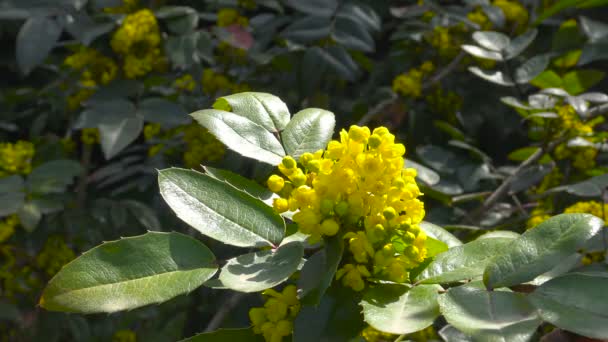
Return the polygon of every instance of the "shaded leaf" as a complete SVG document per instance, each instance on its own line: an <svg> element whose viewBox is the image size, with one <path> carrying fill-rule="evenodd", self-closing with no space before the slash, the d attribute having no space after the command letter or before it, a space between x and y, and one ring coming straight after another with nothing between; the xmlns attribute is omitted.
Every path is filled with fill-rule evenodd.
<svg viewBox="0 0 608 342"><path fill-rule="evenodd" d="M323 249L314 254L307 260L302 269L298 282L299 296L303 304L312 305L318 305L326 290L330 286L342 257L344 246L343 240L338 237L325 238L325 244Z"/></svg>
<svg viewBox="0 0 608 342"><path fill-rule="evenodd" d="M48 17L36 16L32 16L22 25L16 38L16 53L17 63L20 69L24 74L28 74L33 69L44 61L57 42L61 34L62 29L57 22Z"/></svg>
<svg viewBox="0 0 608 342"><path fill-rule="evenodd" d="M188 113L179 105L170 101L160 98L147 98L138 103L137 114L143 117L145 121L158 123L166 127L172 127L187 124L191 122L191 118L187 115Z"/></svg>

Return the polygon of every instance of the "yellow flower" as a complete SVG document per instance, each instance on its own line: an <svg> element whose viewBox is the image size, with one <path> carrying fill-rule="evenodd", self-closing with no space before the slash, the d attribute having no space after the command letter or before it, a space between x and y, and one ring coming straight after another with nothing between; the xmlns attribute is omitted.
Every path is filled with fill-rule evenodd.
<svg viewBox="0 0 608 342"><path fill-rule="evenodd" d="M196 84L191 74L184 74L184 75L178 78L173 82L173 86L177 89L181 90L186 91L192 92L196 86Z"/></svg>
<svg viewBox="0 0 608 342"><path fill-rule="evenodd" d="M99 131L97 128L83 128L81 134L81 141L86 145L93 145L99 143L100 140Z"/></svg>
<svg viewBox="0 0 608 342"><path fill-rule="evenodd" d="M422 73L414 69L413 68L410 72L399 75L393 80L393 85L392 87L395 92L404 96L416 98L421 96L422 90Z"/></svg>
<svg viewBox="0 0 608 342"><path fill-rule="evenodd" d="M524 6L517 1L503 0L494 0L492 4L498 7L503 11L506 20L511 26L516 27L517 32L520 33L524 32L526 30L529 16L528 12Z"/></svg>
<svg viewBox="0 0 608 342"><path fill-rule="evenodd" d="M475 24L479 25L479 29L483 31L491 30L493 26L492 22L489 19L481 7L477 6L475 9L467 14L467 18L472 22L477 23Z"/></svg>
<svg viewBox="0 0 608 342"><path fill-rule="evenodd" d="M146 124L143 131L144 139L147 141L152 139L158 135L160 133L161 129L161 125L157 123L149 123L147 124Z"/></svg>
<svg viewBox="0 0 608 342"><path fill-rule="evenodd" d="M346 264L340 269L336 273L336 279L339 280L342 278L342 282L344 286L351 287L353 290L358 292L364 290L365 286L364 278L372 276L364 265Z"/></svg>
<svg viewBox="0 0 608 342"><path fill-rule="evenodd" d="M15 230L15 229L19 224L20 223L18 218L17 215L12 215L0 220L0 243L1 243L7 240L14 234Z"/></svg>
<svg viewBox="0 0 608 342"><path fill-rule="evenodd" d="M236 24L244 27L248 26L248 19L240 15L236 9L228 8L220 9L217 15L217 26L222 27L230 26L231 25Z"/></svg>
<svg viewBox="0 0 608 342"><path fill-rule="evenodd" d="M127 329L123 329L123 330L116 331L112 337L112 342L136 342L137 340L137 336L135 332L131 330Z"/></svg>
<svg viewBox="0 0 608 342"><path fill-rule="evenodd" d="M30 142L20 140L13 144L11 143L0 143L0 174L29 174L32 169L31 161L35 153L35 146Z"/></svg>
<svg viewBox="0 0 608 342"><path fill-rule="evenodd" d="M205 161L216 161L222 158L225 152L224 145L218 140L205 128L195 123L194 123L181 127L180 130L184 132L183 139L186 145L183 157L185 165L190 168L198 168Z"/></svg>
<svg viewBox="0 0 608 342"><path fill-rule="evenodd" d="M595 201L584 201L582 202L578 202L568 207L564 211L564 213L584 213L591 214L603 219L604 221L608 221L608 203L602 203Z"/></svg>
<svg viewBox="0 0 608 342"><path fill-rule="evenodd" d="M292 333L293 329L293 322L300 309L300 303L297 297L297 288L293 285L287 285L281 293L269 288L262 293L267 298L264 307L258 307L250 309L249 316L253 326L253 332L257 334L262 334L267 342L279 342Z"/></svg>
<svg viewBox="0 0 608 342"><path fill-rule="evenodd" d="M75 253L65 242L61 236L51 236L46 241L43 248L36 257L36 265L47 273L48 276L53 276L66 264L75 258Z"/></svg>

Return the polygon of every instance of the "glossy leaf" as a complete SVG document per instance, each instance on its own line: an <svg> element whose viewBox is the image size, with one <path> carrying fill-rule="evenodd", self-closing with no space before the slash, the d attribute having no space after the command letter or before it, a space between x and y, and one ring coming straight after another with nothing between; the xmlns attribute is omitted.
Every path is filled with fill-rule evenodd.
<svg viewBox="0 0 608 342"><path fill-rule="evenodd" d="M284 235L285 225L283 219L264 203L229 185L205 174L190 170L172 168L159 171L159 183L161 194L167 203L181 219L203 234L230 245L245 247L278 246Z"/></svg>
<svg viewBox="0 0 608 342"><path fill-rule="evenodd" d="M289 278L293 273L297 271L303 256L303 245L299 242L295 241L281 246L275 250L264 250L239 256L229 260L222 269L219 277L219 281L228 288L236 291L245 292L258 292L275 286L280 284Z"/></svg>
<svg viewBox="0 0 608 342"><path fill-rule="evenodd" d="M273 165L278 165L281 161L285 153L281 144L274 135L263 127L243 116L228 112L212 109L195 112L191 114L192 117L211 132L219 140L232 150L244 156Z"/></svg>
<svg viewBox="0 0 608 342"><path fill-rule="evenodd" d="M338 237L334 237L325 239L325 244L323 249L314 254L307 260L302 269L298 282L299 296L303 304L318 305L326 290L330 286L342 257L344 246L343 240Z"/></svg>
<svg viewBox="0 0 608 342"><path fill-rule="evenodd" d="M484 70L477 67L469 67L469 71L474 74L486 80L499 85L508 86L512 86L515 84L511 78L507 75L500 71L495 70L495 71Z"/></svg>
<svg viewBox="0 0 608 342"><path fill-rule="evenodd" d="M449 289L445 294L440 295L438 300L441 312L449 323L475 340L491 342L496 341L505 342L528 341L534 333L541 322L536 312L526 299L525 295L519 293L500 291L488 291L471 286L460 286Z"/></svg>
<svg viewBox="0 0 608 342"><path fill-rule="evenodd" d="M409 159L407 159L404 164L404 168L412 168L416 169L417 173L416 179L423 182L427 184L425 185L431 186L435 185L440 181L440 177L438 173L431 169L423 165L413 161Z"/></svg>
<svg viewBox="0 0 608 342"><path fill-rule="evenodd" d="M446 244L450 248L457 246L462 245L462 242L452 234L450 232L439 226L429 222L424 221L420 223L420 227L428 236L438 240Z"/></svg>
<svg viewBox="0 0 608 342"><path fill-rule="evenodd" d="M513 238L487 238L485 239L473 241L463 245L451 248L447 251L436 256L434 260L417 276L416 281L422 283L448 283L466 280L472 280L482 276L486 267L491 260L508 248L509 244L513 241Z"/></svg>
<svg viewBox="0 0 608 342"><path fill-rule="evenodd" d="M230 171L206 166L204 169L207 174L214 178L224 182L243 192L268 204L272 205L272 198L274 194L267 188L262 186L254 181L237 174Z"/></svg>
<svg viewBox="0 0 608 342"><path fill-rule="evenodd" d="M503 50L510 45L510 38L506 35L500 32L490 31L478 31L473 33L472 38L482 47L494 51L498 52Z"/></svg>
<svg viewBox="0 0 608 342"><path fill-rule="evenodd" d="M122 118L121 120L109 122L105 122L99 125L100 142L105 158L110 159L115 156L135 140L140 134L143 128L143 119L137 115L132 117Z"/></svg>
<svg viewBox="0 0 608 342"><path fill-rule="evenodd" d="M245 117L259 125L264 127L270 132L277 132L282 131L286 127L290 120L290 114L286 104L278 97L267 93L255 92L244 92L218 98L213 107L219 110L223 110Z"/></svg>
<svg viewBox="0 0 608 342"><path fill-rule="evenodd" d="M553 217L535 227L527 231L511 243L509 249L489 263L484 273L484 282L488 288L506 287L526 282L551 269L582 246L603 227L603 221L596 217L588 214L562 214Z"/></svg>
<svg viewBox="0 0 608 342"><path fill-rule="evenodd" d="M333 113L322 109L314 108L307 108L295 114L281 135L287 154L297 159L304 153L308 152L312 153L320 149L324 149L332 137L335 125L335 118Z"/></svg>
<svg viewBox="0 0 608 342"><path fill-rule="evenodd" d="M466 44L461 46L462 49L468 53L476 57L498 61L502 61L503 57L501 53L499 52L489 50L473 45L466 45Z"/></svg>
<svg viewBox="0 0 608 342"><path fill-rule="evenodd" d="M83 313L113 312L132 309L150 304L164 302L178 295L191 292L216 273L215 257L207 247L195 239L179 233L150 232L142 235L105 243L92 249L65 266L61 270L49 283L45 289L40 300L40 306L48 310Z"/></svg>
<svg viewBox="0 0 608 342"><path fill-rule="evenodd" d="M410 288L403 285L386 285L378 285L367 290L361 303L363 308L364 320L373 327L381 331L396 334L406 334L418 331L430 326L439 315L439 307L437 302L438 292L443 289L437 285L420 285Z"/></svg>
<svg viewBox="0 0 608 342"><path fill-rule="evenodd" d="M540 316L546 321L560 328L591 338L608 339L608 300L608 273L602 272L595 273L571 273L550 280L542 285L529 295L529 300L538 310Z"/></svg>

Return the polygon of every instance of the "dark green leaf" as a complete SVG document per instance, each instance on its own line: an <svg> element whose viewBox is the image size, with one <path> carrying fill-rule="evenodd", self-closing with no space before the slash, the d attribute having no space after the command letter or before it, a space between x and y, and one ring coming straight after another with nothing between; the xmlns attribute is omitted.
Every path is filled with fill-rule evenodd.
<svg viewBox="0 0 608 342"><path fill-rule="evenodd" d="M124 118L118 121L103 123L99 125L100 142L105 158L110 159L115 156L125 148L137 138L143 129L143 119L138 116Z"/></svg>
<svg viewBox="0 0 608 342"><path fill-rule="evenodd" d="M297 159L304 153L308 152L312 153L320 149L324 149L330 141L334 131L335 123L335 118L333 113L322 109L314 108L309 108L300 111L294 115L292 119L281 134L282 140L288 155L292 156Z"/></svg>
<svg viewBox="0 0 608 342"><path fill-rule="evenodd" d="M342 239L338 237L326 238L324 248L313 255L307 260L303 267L298 281L299 295L303 304L310 305L318 305L325 292L330 285L333 279L341 260L344 248L344 244Z"/></svg>
<svg viewBox="0 0 608 342"><path fill-rule="evenodd" d="M186 339L181 340L181 342L237 342L244 341L259 342L264 342L262 335L253 333L252 328L243 328L241 329L220 329L215 331L204 333L198 334Z"/></svg>
<svg viewBox="0 0 608 342"><path fill-rule="evenodd" d="M523 34L519 36L512 40L510 45L506 48L506 59L510 59L516 57L528 47L535 39L538 32L535 28L527 31Z"/></svg>
<svg viewBox="0 0 608 342"><path fill-rule="evenodd" d="M548 271L558 264L565 258L577 251L582 246L603 227L603 221L596 217L588 214L561 214L551 218L532 229L528 230L518 238L512 241L510 248L501 255L491 261L484 272L484 282L488 288L505 287L515 285L529 281L541 274Z"/></svg>
<svg viewBox="0 0 608 342"><path fill-rule="evenodd" d="M25 203L17 212L19 219L20 223L26 231L31 232L35 230L39 223L42 218L42 213L36 205L32 203Z"/></svg>
<svg viewBox="0 0 608 342"><path fill-rule="evenodd" d="M53 20L49 18L40 16L33 16L28 18L19 31L16 40L16 54L17 62L21 71L26 75L33 69L44 61L55 45L61 34L62 28Z"/></svg>
<svg viewBox="0 0 608 342"><path fill-rule="evenodd" d="M149 230L157 231L161 229L161 225L154 211L144 203L133 200L124 200L120 202L126 207L140 224L144 227Z"/></svg>
<svg viewBox="0 0 608 342"><path fill-rule="evenodd" d="M194 112L190 115L228 147L241 155L273 165L277 165L281 162L285 152L280 143L274 135L266 129L245 117L229 112L211 109Z"/></svg>
<svg viewBox="0 0 608 342"><path fill-rule="evenodd" d="M281 246L275 250L265 250L242 255L229 260L222 269L218 280L226 287L236 291L245 292L258 292L273 287L282 283L290 277L293 273L297 271L303 256L303 246L300 242L294 241Z"/></svg>
<svg viewBox="0 0 608 342"><path fill-rule="evenodd" d="M76 161L67 159L65 160L54 160L35 167L28 177L28 185L31 191L35 193L60 193L65 191L66 187L72 184L73 180L82 173L82 166Z"/></svg>
<svg viewBox="0 0 608 342"><path fill-rule="evenodd" d="M534 333L541 322L533 307L527 301L525 295L518 293L499 291L490 292L470 286L461 286L449 289L445 294L440 295L438 300L441 311L448 323L478 341L496 342L507 342L528 341Z"/></svg>
<svg viewBox="0 0 608 342"><path fill-rule="evenodd" d="M416 169L417 173L416 178L420 181L424 182L426 185L431 186L436 185L440 180L440 176L436 172L429 168L423 165L413 161L409 159L407 159L404 164L404 168L412 168Z"/></svg>
<svg viewBox="0 0 608 342"><path fill-rule="evenodd" d="M374 40L370 33L363 27L359 21L354 21L349 18L340 16L336 18L333 28L332 38L338 43L349 49L358 51L369 52L373 52L375 48Z"/></svg>
<svg viewBox="0 0 608 342"><path fill-rule="evenodd" d="M308 43L323 39L330 35L330 31L331 21L327 18L311 16L307 16L296 20L285 29L281 34L284 38L301 43Z"/></svg>
<svg viewBox="0 0 608 342"><path fill-rule="evenodd" d="M403 285L379 285L369 289L365 294L361 304L363 308L364 320L373 327L381 331L396 334L406 334L415 332L430 326L439 315L439 307L437 301L439 291L443 290L439 285L420 285L410 288Z"/></svg>
<svg viewBox="0 0 608 342"><path fill-rule="evenodd" d="M92 249L65 266L61 270L49 283L45 289L40 300L40 306L48 310L81 313L113 312L132 309L154 303L164 302L178 295L191 292L216 273L215 257L207 247L193 238L177 233L150 232L142 235L105 243Z"/></svg>
<svg viewBox="0 0 608 342"><path fill-rule="evenodd" d="M529 295L530 302L537 308L540 315L544 320L558 327L590 338L601 339L608 339L608 291L608 274L604 272L572 273L550 280L542 285Z"/></svg>
<svg viewBox="0 0 608 342"><path fill-rule="evenodd" d="M187 113L180 105L161 98L148 98L141 101L138 105L137 114L143 117L145 121L159 123L166 127L172 127L180 125L188 124L191 120Z"/></svg>
<svg viewBox="0 0 608 342"><path fill-rule="evenodd" d="M264 203L246 194L223 182L204 174L191 170L171 168L159 171L159 182L161 194L165 200L180 218L203 234L228 244L245 247L264 246L274 246L279 244L284 237L285 225L283 219Z"/></svg>
<svg viewBox="0 0 608 342"><path fill-rule="evenodd" d="M310 0L306 1L292 0L286 0L287 5L301 12L315 16L324 17L330 17L335 14L335 12L338 6L338 0Z"/></svg>
<svg viewBox="0 0 608 342"><path fill-rule="evenodd" d="M536 56L528 60L515 70L515 82L520 84L527 83L536 77L540 74L545 70L549 63L550 59L549 55L544 54Z"/></svg>

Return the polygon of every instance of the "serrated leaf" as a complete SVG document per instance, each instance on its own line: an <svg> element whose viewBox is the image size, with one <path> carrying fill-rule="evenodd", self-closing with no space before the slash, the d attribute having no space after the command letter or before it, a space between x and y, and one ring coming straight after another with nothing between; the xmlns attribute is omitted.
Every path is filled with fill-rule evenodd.
<svg viewBox="0 0 608 342"><path fill-rule="evenodd" d="M191 292L216 273L215 257L207 247L193 238L175 232L171 233L150 232L142 235L105 243L92 249L65 266L51 280L45 289L40 300L40 306L48 310L83 313L113 312L132 309L150 304L164 302L178 295Z"/></svg>
<svg viewBox="0 0 608 342"><path fill-rule="evenodd" d="M506 35L500 32L490 31L478 31L473 33L472 38L482 47L494 51L499 52L507 48L510 44L510 38Z"/></svg>
<svg viewBox="0 0 608 342"><path fill-rule="evenodd" d="M313 152L325 148L333 135L335 124L335 118L333 113L322 109L314 108L310 108L299 111L295 114L281 135L287 154L297 159L305 152Z"/></svg>
<svg viewBox="0 0 608 342"><path fill-rule="evenodd" d="M274 133L284 130L290 120L290 113L285 103L278 97L267 93L255 92L244 92L218 98L213 107L219 110L224 110L245 117L261 126Z"/></svg>
<svg viewBox="0 0 608 342"><path fill-rule="evenodd" d="M299 296L303 304L312 305L318 305L326 290L330 286L342 257L344 246L343 239L336 237L326 238L323 249L314 254L307 260L302 269L298 282Z"/></svg>
<svg viewBox="0 0 608 342"><path fill-rule="evenodd" d="M277 165L281 162L285 152L276 137L266 129L245 117L229 112L212 109L198 111L190 114L194 119L207 129L219 140L232 150L244 156L267 163L271 165Z"/></svg>
<svg viewBox="0 0 608 342"><path fill-rule="evenodd" d="M484 70L477 67L468 67L469 71L478 76L486 80L499 85L507 86L511 86L515 85L512 79L501 71L495 70L494 71L488 70Z"/></svg>
<svg viewBox="0 0 608 342"><path fill-rule="evenodd" d="M590 338L601 339L608 339L608 294L605 290L608 286L608 273L602 272L595 273L571 273L550 280L539 287L529 295L529 300L538 310L540 316L546 321L558 327Z"/></svg>
<svg viewBox="0 0 608 342"><path fill-rule="evenodd" d="M498 255L509 246L513 238L488 238L480 240L476 240L463 245L450 248L449 250L436 256L434 260L415 278L417 282L430 284L435 283L448 283L466 280L471 280L482 276L486 267L492 259Z"/></svg>
<svg viewBox="0 0 608 342"><path fill-rule="evenodd" d="M493 51L482 48L478 46L465 44L460 47L466 52L476 57L498 61L502 61L503 59L503 55L499 52Z"/></svg>
<svg viewBox="0 0 608 342"><path fill-rule="evenodd" d="M245 292L258 292L273 287L282 283L290 277L293 273L297 271L303 256L303 244L297 241L294 241L281 246L275 250L265 250L242 255L227 261L226 265L222 269L219 277L219 281L228 288L236 291Z"/></svg>
<svg viewBox="0 0 608 342"><path fill-rule="evenodd" d="M460 286L449 289L445 294L440 295L438 301L443 315L450 324L471 337L476 341L495 342L524 342L529 340L541 322L533 307L527 301L524 294L500 291L491 292L471 286Z"/></svg>
<svg viewBox="0 0 608 342"><path fill-rule="evenodd" d="M533 279L537 276L550 270L562 260L575 252L580 248L603 227L603 221L596 217L588 214L561 214L547 220L532 229L528 230L517 239L513 240L508 250L490 262L484 273L484 282L488 288L505 287L520 284Z"/></svg>
<svg viewBox="0 0 608 342"><path fill-rule="evenodd" d="M373 327L383 332L395 334L406 334L415 332L430 326L439 315L439 307L437 301L439 291L443 290L439 285L420 285L410 288L403 285L390 285L386 284L373 287L366 291L361 304L363 308L364 320Z"/></svg>
<svg viewBox="0 0 608 342"><path fill-rule="evenodd" d="M246 247L277 246L284 237L285 225L283 219L264 203L229 185L205 174L190 170L172 168L159 171L159 183L161 194L167 203L181 219L203 234L230 245Z"/></svg>
<svg viewBox="0 0 608 342"><path fill-rule="evenodd" d="M28 74L37 66L43 62L55 45L61 35L62 29L57 22L48 17L38 16L32 16L22 25L16 38L16 52L17 63L20 69L24 74Z"/></svg>

